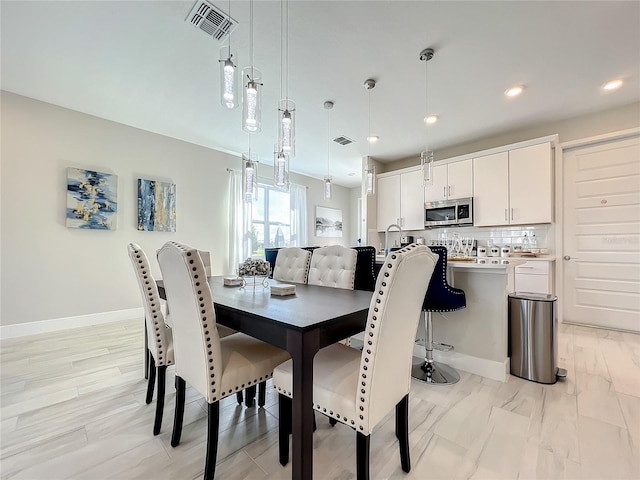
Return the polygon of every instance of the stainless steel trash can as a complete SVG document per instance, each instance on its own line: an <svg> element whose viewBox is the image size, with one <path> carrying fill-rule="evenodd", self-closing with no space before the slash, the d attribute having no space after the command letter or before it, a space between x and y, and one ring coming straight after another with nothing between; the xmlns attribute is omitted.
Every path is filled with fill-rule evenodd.
<svg viewBox="0 0 640 480"><path fill-rule="evenodd" d="M509 341L510 373L519 377L541 383L550 384L555 383L558 375L557 358L557 296L551 295L523 292L516 292L508 295L509 314Z"/></svg>

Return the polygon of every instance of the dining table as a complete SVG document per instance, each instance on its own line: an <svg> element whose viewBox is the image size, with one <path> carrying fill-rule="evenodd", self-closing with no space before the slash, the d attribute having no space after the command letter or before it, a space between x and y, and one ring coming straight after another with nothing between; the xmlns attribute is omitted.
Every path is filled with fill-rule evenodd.
<svg viewBox="0 0 640 480"><path fill-rule="evenodd" d="M272 295L270 286L281 282L269 279L267 285L225 286L223 276L213 276L208 278L218 323L288 351L291 357L293 366L292 435L292 480L312 480L313 473L313 358L320 349L364 330L372 295L371 291L351 290L304 284L295 284L295 294L284 296ZM160 298L167 299L162 280L157 280Z"/></svg>

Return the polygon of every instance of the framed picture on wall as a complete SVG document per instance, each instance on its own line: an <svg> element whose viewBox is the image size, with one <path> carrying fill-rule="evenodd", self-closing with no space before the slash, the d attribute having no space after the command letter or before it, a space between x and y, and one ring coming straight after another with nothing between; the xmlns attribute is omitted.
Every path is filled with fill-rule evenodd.
<svg viewBox="0 0 640 480"><path fill-rule="evenodd" d="M115 230L117 217L117 175L78 168L68 167L67 172L67 193L66 226L70 228L108 230Z"/></svg>
<svg viewBox="0 0 640 480"><path fill-rule="evenodd" d="M176 185L168 182L162 182L146 179L138 179L138 230L143 231L176 232Z"/></svg>
<svg viewBox="0 0 640 480"><path fill-rule="evenodd" d="M315 223L315 235L318 237L343 237L342 211L343 210L319 206L316 206Z"/></svg>

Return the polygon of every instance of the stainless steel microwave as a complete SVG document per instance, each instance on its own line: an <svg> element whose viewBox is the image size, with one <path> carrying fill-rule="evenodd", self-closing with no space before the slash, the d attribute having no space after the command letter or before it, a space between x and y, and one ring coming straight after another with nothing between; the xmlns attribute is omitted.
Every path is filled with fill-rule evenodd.
<svg viewBox="0 0 640 480"><path fill-rule="evenodd" d="M469 226L473 225L473 197L450 200L430 202L425 202L425 227L428 228L452 226Z"/></svg>

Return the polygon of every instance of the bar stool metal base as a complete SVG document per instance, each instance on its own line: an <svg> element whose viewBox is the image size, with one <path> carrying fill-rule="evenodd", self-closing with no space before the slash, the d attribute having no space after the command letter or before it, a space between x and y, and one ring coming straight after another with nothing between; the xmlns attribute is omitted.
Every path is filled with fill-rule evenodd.
<svg viewBox="0 0 640 480"><path fill-rule="evenodd" d="M434 362L430 363L417 357L414 357L412 372L412 377L420 381L436 385L448 385L457 383L460 379L460 377L457 371L448 365L438 362Z"/></svg>

